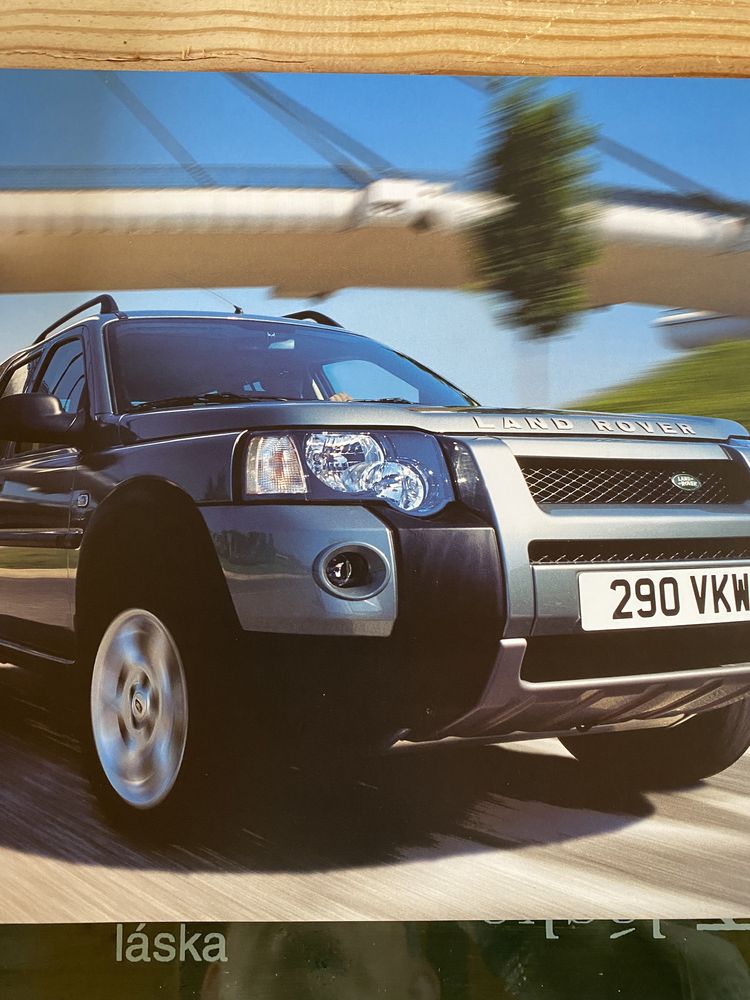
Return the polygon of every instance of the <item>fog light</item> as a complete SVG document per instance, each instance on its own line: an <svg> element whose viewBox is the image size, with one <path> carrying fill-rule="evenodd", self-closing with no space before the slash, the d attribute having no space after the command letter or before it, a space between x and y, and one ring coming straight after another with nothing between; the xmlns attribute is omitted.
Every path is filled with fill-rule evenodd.
<svg viewBox="0 0 750 1000"><path fill-rule="evenodd" d="M337 552L330 557L324 569L327 579L333 586L341 589L365 586L370 580L369 566L366 559L357 552Z"/></svg>
<svg viewBox="0 0 750 1000"><path fill-rule="evenodd" d="M364 544L340 544L326 550L318 555L313 566L313 576L321 588L346 600L364 600L376 596L386 585L390 577L390 566L385 556L375 547Z"/></svg>

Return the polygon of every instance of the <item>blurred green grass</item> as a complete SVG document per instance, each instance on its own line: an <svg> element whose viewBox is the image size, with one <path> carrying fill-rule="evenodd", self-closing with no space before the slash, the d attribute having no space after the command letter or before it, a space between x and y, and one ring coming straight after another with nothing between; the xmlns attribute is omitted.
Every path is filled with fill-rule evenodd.
<svg viewBox="0 0 750 1000"><path fill-rule="evenodd" d="M620 412L653 412L731 418L750 428L750 341L724 343L694 351L687 356L654 369L645 376L577 402L571 405L579 408Z"/></svg>
<svg viewBox="0 0 750 1000"><path fill-rule="evenodd" d="M0 553L0 569L51 569L64 570L66 566L67 551L58 549L46 549L26 547L16 548L6 547Z"/></svg>

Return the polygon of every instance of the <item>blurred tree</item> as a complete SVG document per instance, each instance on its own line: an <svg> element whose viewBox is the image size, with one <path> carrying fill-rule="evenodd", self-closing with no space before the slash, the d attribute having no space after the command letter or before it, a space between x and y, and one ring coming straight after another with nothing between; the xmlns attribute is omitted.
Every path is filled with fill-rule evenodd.
<svg viewBox="0 0 750 1000"><path fill-rule="evenodd" d="M481 188L501 198L498 209L475 227L473 244L480 288L494 293L500 315L525 328L531 337L549 337L565 330L585 304L582 270L597 258L599 247L591 225L591 209L587 207L596 192L588 182L593 166L584 151L596 141L596 131L578 121L572 96L546 97L541 81L525 80L500 87L490 111L489 139L480 168Z"/></svg>

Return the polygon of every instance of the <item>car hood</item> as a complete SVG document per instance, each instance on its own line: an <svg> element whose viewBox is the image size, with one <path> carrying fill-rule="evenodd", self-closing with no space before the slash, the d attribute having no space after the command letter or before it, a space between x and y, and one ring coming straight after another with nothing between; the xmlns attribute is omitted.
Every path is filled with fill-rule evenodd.
<svg viewBox="0 0 750 1000"><path fill-rule="evenodd" d="M392 428L413 429L436 434L461 435L489 434L498 436L599 437L724 441L733 436L748 437L748 430L731 420L663 414L615 414L583 411L476 407L426 407L421 405L300 401L281 401L223 405L201 405L125 414L117 418L121 441L125 443L265 428L323 428L352 427L366 429Z"/></svg>

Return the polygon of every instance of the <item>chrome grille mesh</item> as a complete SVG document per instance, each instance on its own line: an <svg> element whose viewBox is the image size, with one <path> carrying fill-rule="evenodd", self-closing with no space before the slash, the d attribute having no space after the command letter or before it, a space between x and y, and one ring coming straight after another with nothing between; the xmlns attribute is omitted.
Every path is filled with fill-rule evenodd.
<svg viewBox="0 0 750 1000"><path fill-rule="evenodd" d="M656 462L629 463L600 461L592 462L568 460L562 461L542 460L521 460L520 465L533 498L540 504L717 504L737 502L741 499L735 468L730 461L717 461L700 465ZM699 488L691 492L680 488L671 481L673 476L686 473L695 477L702 483Z"/></svg>
<svg viewBox="0 0 750 1000"><path fill-rule="evenodd" d="M610 541L601 540L534 541L529 544L529 558L533 565L545 565L686 562L731 561L750 561L750 538L725 538L717 539Z"/></svg>

